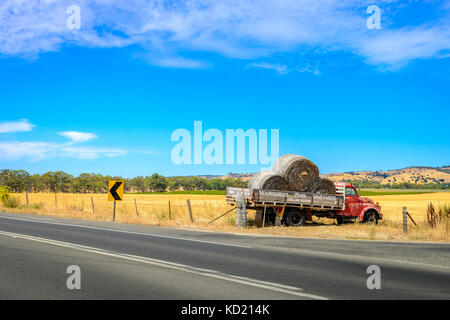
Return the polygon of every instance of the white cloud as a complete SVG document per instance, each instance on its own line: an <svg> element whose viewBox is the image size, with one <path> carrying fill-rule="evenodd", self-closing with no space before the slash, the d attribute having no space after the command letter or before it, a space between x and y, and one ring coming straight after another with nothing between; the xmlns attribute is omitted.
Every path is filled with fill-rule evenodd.
<svg viewBox="0 0 450 320"><path fill-rule="evenodd" d="M249 67L267 69L276 71L279 75L283 75L288 73L292 71L296 71L302 73L310 73L318 76L322 73L316 67L312 67L311 65L307 63L303 67L291 68L286 65L284 65L277 63L272 63L262 62L260 63L251 63L247 65Z"/></svg>
<svg viewBox="0 0 450 320"><path fill-rule="evenodd" d="M434 57L439 58L441 57L440 53L450 52L450 25L443 27L441 26L417 28L404 28L397 30L389 30L383 31L368 39L361 42L360 46L360 50L363 55L367 57L368 61L373 64L402 65L412 60L430 58Z"/></svg>
<svg viewBox="0 0 450 320"><path fill-rule="evenodd" d="M83 159L96 159L100 157L113 157L126 155L128 151L123 149L92 146L74 146L74 144L87 142L98 137L91 133L75 131L64 131L57 134L69 138L70 142L60 143L36 141L32 142L6 141L0 141L0 160L11 161L22 159L27 159L32 161L36 161L44 159L60 157L61 158L65 157ZM20 126L16 125L5 125L2 123L0 129L4 127L5 132L11 132L12 128L16 128Z"/></svg>
<svg viewBox="0 0 450 320"><path fill-rule="evenodd" d="M58 145L50 143L42 142L6 142L0 141L0 158L3 160L10 161L17 160L22 158L26 158L34 161L39 160L50 157L56 154L58 149Z"/></svg>
<svg viewBox="0 0 450 320"><path fill-rule="evenodd" d="M12 121L0 122L0 133L19 132L24 132L31 131L34 126L26 119L22 119L17 121Z"/></svg>
<svg viewBox="0 0 450 320"><path fill-rule="evenodd" d="M313 67L308 64L307 64L303 67L299 68L298 67L296 71L303 73L311 73L317 76L321 75L321 74L320 70L315 67Z"/></svg>
<svg viewBox="0 0 450 320"><path fill-rule="evenodd" d="M111 148L91 147L62 147L61 150L63 156L72 157L82 159L96 159L101 156L112 157L122 156L127 154L127 151L125 150Z"/></svg>
<svg viewBox="0 0 450 320"><path fill-rule="evenodd" d="M86 142L93 139L97 138L97 135L90 133L74 131L65 131L63 132L59 132L58 134L65 137L69 138L71 141L72 139L71 143L77 143Z"/></svg>
<svg viewBox="0 0 450 320"><path fill-rule="evenodd" d="M280 75L288 73L288 70L286 65L274 64L262 62L263 63L252 63L247 66L252 67L258 68L275 70Z"/></svg>
<svg viewBox="0 0 450 320"><path fill-rule="evenodd" d="M77 147L67 146L67 144L60 144L48 142L16 142L18 141L8 142L0 141L0 159L7 161L13 161L23 159L34 161L51 158L60 157L64 158L65 157L83 159L96 159L102 156L111 157L127 155L127 151L122 149L98 147Z"/></svg>
<svg viewBox="0 0 450 320"><path fill-rule="evenodd" d="M206 63L199 61L189 59L182 57L166 57L164 58L150 59L149 61L156 65L164 67L176 68L195 69L205 68L208 66Z"/></svg>
<svg viewBox="0 0 450 320"><path fill-rule="evenodd" d="M67 15L66 9L74 1L3 0L0 5L0 54L16 56L36 57L41 52L54 51L66 44L90 47L122 47L134 44L148 55L150 63L167 67L197 68L205 66L205 62L184 58L182 52L204 51L221 54L228 57L243 59L253 59L264 58L276 53L293 52L301 53L316 49L320 52L346 51L362 57L370 64L404 65L417 59L427 59L445 56L450 50L450 36L449 1L444 1L441 6L434 6L432 10L438 10L435 19L421 22L407 27L396 21L395 12L415 5L414 1L406 3L393 0L377 0L377 5L381 7L382 30L368 30L366 25L368 1L359 0L342 1L338 0L261 0L256 2L249 0L190 0L171 2L160 0L155 1L137 0L76 0L81 9L81 30L69 30L66 26Z"/></svg>

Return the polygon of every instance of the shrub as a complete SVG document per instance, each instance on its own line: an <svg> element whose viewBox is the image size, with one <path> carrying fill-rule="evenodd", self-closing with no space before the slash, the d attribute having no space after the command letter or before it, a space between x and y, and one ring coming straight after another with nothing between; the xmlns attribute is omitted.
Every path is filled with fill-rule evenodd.
<svg viewBox="0 0 450 320"><path fill-rule="evenodd" d="M31 204L27 207L31 209L35 209L39 210L43 208L43 204L41 203L33 203L35 204Z"/></svg>
<svg viewBox="0 0 450 320"><path fill-rule="evenodd" d="M437 224L445 221L450 218L450 205L445 204L443 205L439 205L437 209L436 211L436 209L432 203L430 202L427 208L427 221L428 225L432 228L435 228Z"/></svg>
<svg viewBox="0 0 450 320"><path fill-rule="evenodd" d="M443 205L439 205L438 212L438 217L439 221L445 220L446 219L450 219L450 205L445 204Z"/></svg>
<svg viewBox="0 0 450 320"><path fill-rule="evenodd" d="M16 208L20 206L20 202L18 198L14 197L9 197L9 196L3 200L2 201L5 206L5 207L10 208Z"/></svg>
<svg viewBox="0 0 450 320"><path fill-rule="evenodd" d="M5 186L0 186L0 199L2 202L9 198L9 191L10 193L9 187Z"/></svg>
<svg viewBox="0 0 450 320"><path fill-rule="evenodd" d="M430 227L433 228L436 226L437 221L437 217L434 205L430 202L427 208L427 222Z"/></svg>

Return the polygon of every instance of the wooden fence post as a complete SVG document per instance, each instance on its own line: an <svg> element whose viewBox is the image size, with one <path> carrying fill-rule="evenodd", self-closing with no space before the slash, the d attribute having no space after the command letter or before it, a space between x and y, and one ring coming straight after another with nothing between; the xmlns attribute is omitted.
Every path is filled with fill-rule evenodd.
<svg viewBox="0 0 450 320"><path fill-rule="evenodd" d="M169 215L169 220L171 220L171 209L170 200L168 201Z"/></svg>
<svg viewBox="0 0 450 320"><path fill-rule="evenodd" d="M191 223L193 223L194 222L191 208L190 199L187 199L186 201L187 203L188 211Z"/></svg>
<svg viewBox="0 0 450 320"><path fill-rule="evenodd" d="M91 202L92 208L92 212L95 213L94 206L93 198L91 195Z"/></svg>
<svg viewBox="0 0 450 320"><path fill-rule="evenodd" d="M29 206L28 192L28 190L26 190L26 205Z"/></svg>
<svg viewBox="0 0 450 320"><path fill-rule="evenodd" d="M136 215L139 216L137 205L136 199L134 198L135 207L136 211Z"/></svg>
<svg viewBox="0 0 450 320"><path fill-rule="evenodd" d="M408 231L407 226L407 208L405 207L403 207L403 233L406 234L407 234Z"/></svg>
<svg viewBox="0 0 450 320"><path fill-rule="evenodd" d="M55 190L55 208L57 208L57 194Z"/></svg>

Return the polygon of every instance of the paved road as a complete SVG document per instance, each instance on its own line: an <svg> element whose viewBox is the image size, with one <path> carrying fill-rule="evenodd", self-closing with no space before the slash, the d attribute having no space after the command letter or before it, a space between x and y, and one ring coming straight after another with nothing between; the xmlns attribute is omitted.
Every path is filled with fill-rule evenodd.
<svg viewBox="0 0 450 320"><path fill-rule="evenodd" d="M0 213L0 299L256 299L450 299L450 244L349 241L242 235L101 222ZM65 272L69 265L78 265L81 270L81 290L69 290L65 284L69 275ZM381 269L381 290L368 290L366 284L368 275L366 271L369 265L378 265Z"/></svg>

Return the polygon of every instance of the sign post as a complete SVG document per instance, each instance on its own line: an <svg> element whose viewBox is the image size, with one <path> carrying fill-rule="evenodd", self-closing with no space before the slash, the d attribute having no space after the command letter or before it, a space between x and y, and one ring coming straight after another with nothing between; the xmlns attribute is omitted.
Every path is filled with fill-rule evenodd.
<svg viewBox="0 0 450 320"><path fill-rule="evenodd" d="M124 182L122 181L111 180L110 182L109 180L108 193L108 201L114 201L113 212L113 221L115 221L116 209L116 201L123 201Z"/></svg>

